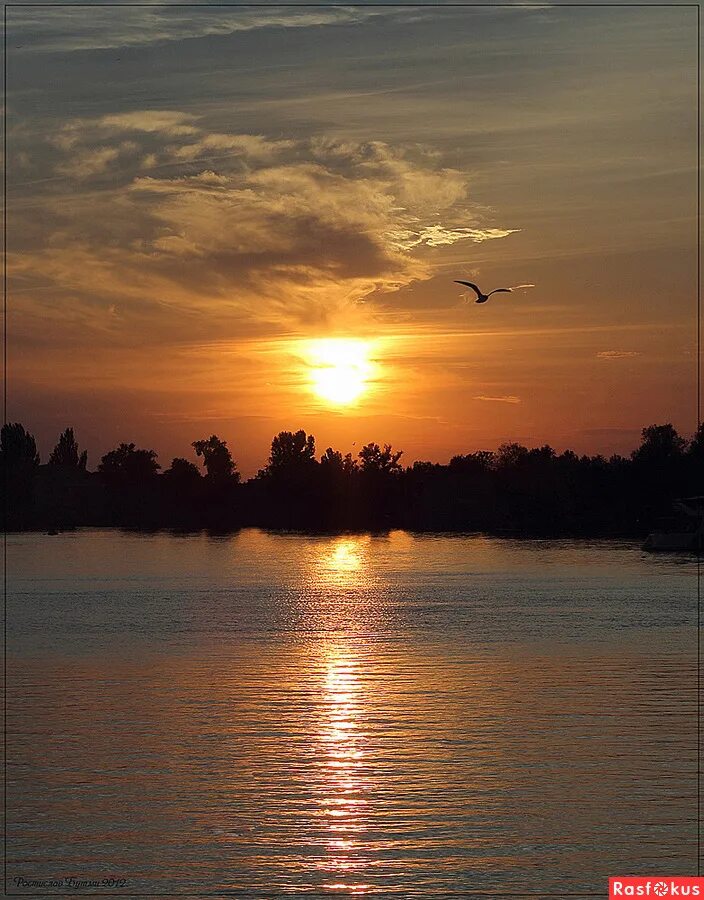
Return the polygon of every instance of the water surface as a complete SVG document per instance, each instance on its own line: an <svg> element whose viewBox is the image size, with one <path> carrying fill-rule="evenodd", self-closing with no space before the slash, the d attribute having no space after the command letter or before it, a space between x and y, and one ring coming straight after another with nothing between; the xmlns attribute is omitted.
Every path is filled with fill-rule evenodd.
<svg viewBox="0 0 704 900"><path fill-rule="evenodd" d="M480 537L407 535L312 537L245 530L233 536L138 534L103 530L54 535L11 535L8 539L8 876L10 889L31 896L37 889L16 887L12 879L125 879L125 886L73 892L252 897L384 895L408 898L532 892L540 896L604 894L608 874L693 874L696 868L696 562L688 557L646 555L631 543L492 540Z"/></svg>

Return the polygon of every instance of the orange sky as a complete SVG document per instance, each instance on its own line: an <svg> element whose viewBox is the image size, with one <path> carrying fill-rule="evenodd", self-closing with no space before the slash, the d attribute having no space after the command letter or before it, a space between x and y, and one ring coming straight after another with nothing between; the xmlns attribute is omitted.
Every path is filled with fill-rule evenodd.
<svg viewBox="0 0 704 900"><path fill-rule="evenodd" d="M687 435L695 428L696 280L696 10L692 8L339 8L8 9L9 416L36 433L45 459L60 430L72 424L92 467L119 440L156 448L163 466L212 431L227 439L245 475L264 463L273 433L301 427L315 434L320 453L330 444L347 452L372 439L402 447L406 459L439 459L512 440L606 453L631 450L643 425L671 420ZM316 347L354 348L365 368L364 387L352 403L332 403L316 373ZM494 297L485 305L468 304L455 278L470 279L486 288L534 282L535 288ZM315 345L331 338L357 344Z"/></svg>

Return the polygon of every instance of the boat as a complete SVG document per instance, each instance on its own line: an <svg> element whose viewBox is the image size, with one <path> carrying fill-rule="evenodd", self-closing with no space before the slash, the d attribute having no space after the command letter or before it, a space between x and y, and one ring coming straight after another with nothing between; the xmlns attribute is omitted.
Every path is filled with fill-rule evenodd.
<svg viewBox="0 0 704 900"><path fill-rule="evenodd" d="M660 527L649 534L642 546L643 550L651 552L668 551L672 552L683 551L691 551L700 552L704 551L704 496L676 499L673 504L676 514L660 523Z"/></svg>

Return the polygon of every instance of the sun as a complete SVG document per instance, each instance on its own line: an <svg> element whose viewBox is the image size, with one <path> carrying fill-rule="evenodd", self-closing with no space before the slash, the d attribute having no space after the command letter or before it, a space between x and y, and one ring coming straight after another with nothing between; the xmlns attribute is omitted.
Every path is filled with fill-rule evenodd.
<svg viewBox="0 0 704 900"><path fill-rule="evenodd" d="M313 392L321 399L334 406L344 406L353 404L368 390L370 377L373 373L373 365L370 359L371 346L369 341L358 339L330 338L309 341L307 356L310 368L310 381Z"/></svg>

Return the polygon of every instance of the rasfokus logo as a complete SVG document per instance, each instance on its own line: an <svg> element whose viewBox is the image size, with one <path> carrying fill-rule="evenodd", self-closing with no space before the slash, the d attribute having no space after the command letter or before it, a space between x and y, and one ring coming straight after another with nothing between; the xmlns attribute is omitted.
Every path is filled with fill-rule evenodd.
<svg viewBox="0 0 704 900"><path fill-rule="evenodd" d="M660 898L669 898L700 897L704 900L704 878L698 877L674 876L657 876L645 877L615 876L609 878L609 900L616 898L641 898L645 897Z"/></svg>

